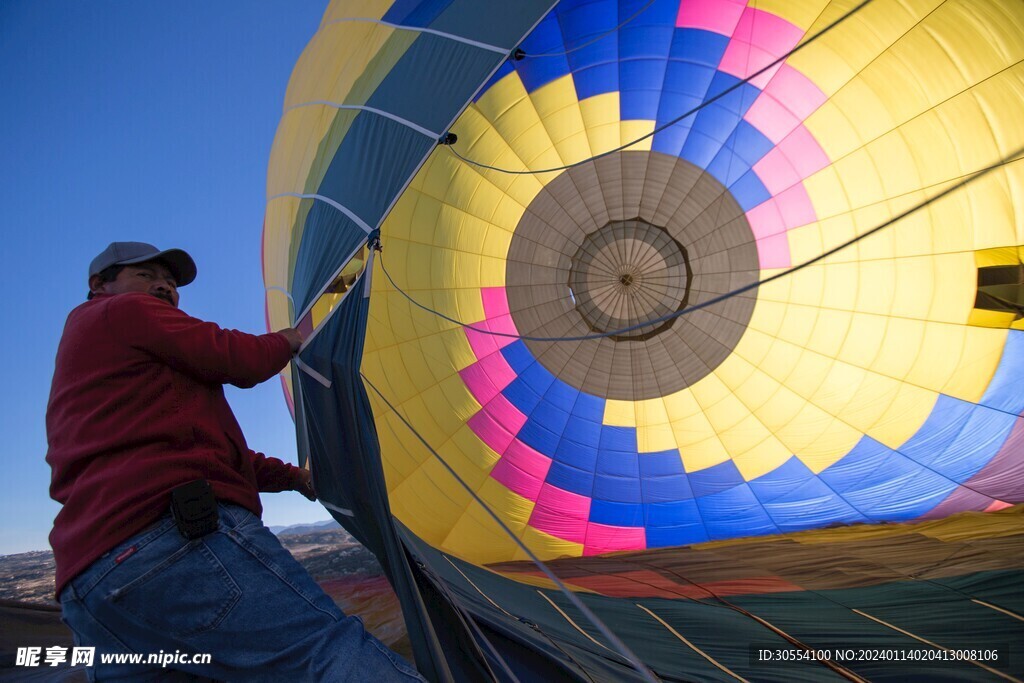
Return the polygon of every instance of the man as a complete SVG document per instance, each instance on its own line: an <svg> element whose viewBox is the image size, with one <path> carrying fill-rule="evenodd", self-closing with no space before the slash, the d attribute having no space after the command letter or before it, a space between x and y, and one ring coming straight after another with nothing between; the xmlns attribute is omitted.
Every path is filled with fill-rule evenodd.
<svg viewBox="0 0 1024 683"><path fill-rule="evenodd" d="M197 268L187 252L134 242L114 242L91 262L88 300L70 313L60 342L47 413L48 461L52 468L51 496L63 505L50 536L56 563L56 591L78 644L97 648L93 679L191 680L190 674L235 680L422 680L411 667L365 631L359 618L345 616L260 521L259 491L297 490L315 501L309 472L250 450L223 394L223 383L247 388L273 377L285 367L303 340L294 328L257 336L230 330L191 317L178 309L178 288L193 282ZM100 655L118 653L176 654L171 667L105 663ZM210 654L210 664L193 663L196 654Z"/></svg>

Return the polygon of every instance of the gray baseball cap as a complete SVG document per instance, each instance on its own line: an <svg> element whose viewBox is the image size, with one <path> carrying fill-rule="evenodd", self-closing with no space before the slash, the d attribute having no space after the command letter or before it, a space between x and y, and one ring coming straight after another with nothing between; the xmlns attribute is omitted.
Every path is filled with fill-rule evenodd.
<svg viewBox="0 0 1024 683"><path fill-rule="evenodd" d="M150 244L138 242L113 242L92 261L89 268L89 277L97 274L109 267L116 265L130 265L159 260L166 264L174 277L178 287L186 286L195 279L197 272L196 264L188 253L180 249L161 250Z"/></svg>

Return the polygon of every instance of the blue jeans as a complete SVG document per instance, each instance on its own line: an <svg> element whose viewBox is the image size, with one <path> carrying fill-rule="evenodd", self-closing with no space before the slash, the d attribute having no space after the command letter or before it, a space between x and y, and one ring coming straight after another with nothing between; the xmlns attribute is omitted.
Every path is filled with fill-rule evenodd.
<svg viewBox="0 0 1024 683"><path fill-rule="evenodd" d="M94 666L89 669L90 680L192 680L192 674L224 680L257 681L265 680L410 682L423 680L412 666L364 630L361 619L343 613L254 514L239 506L221 504L219 530L192 542L181 537L170 515L109 551L65 586L60 595L65 623L74 631L76 645L96 647ZM121 653L162 654L211 654L211 664L103 664L100 656Z"/></svg>

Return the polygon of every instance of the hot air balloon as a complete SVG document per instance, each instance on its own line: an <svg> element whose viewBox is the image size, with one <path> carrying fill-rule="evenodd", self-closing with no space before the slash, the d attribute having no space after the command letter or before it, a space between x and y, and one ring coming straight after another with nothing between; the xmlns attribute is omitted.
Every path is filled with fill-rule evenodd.
<svg viewBox="0 0 1024 683"><path fill-rule="evenodd" d="M301 326L309 337L284 381L301 451L327 509L379 558L400 597L418 665L431 680L864 680L911 675L998 680L1024 677L1024 526L1024 162L1024 3L1008 0L516 0L334 0L294 70L270 161L263 247L268 327Z"/></svg>

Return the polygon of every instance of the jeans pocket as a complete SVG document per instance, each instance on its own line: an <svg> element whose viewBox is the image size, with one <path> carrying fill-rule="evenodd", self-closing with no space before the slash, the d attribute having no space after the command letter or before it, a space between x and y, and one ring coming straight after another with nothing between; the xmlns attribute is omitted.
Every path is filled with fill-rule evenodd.
<svg viewBox="0 0 1024 683"><path fill-rule="evenodd" d="M185 545L143 574L108 594L110 603L163 633L175 637L185 637L213 629L221 623L241 597L241 590L214 554L203 542L193 542Z"/></svg>

